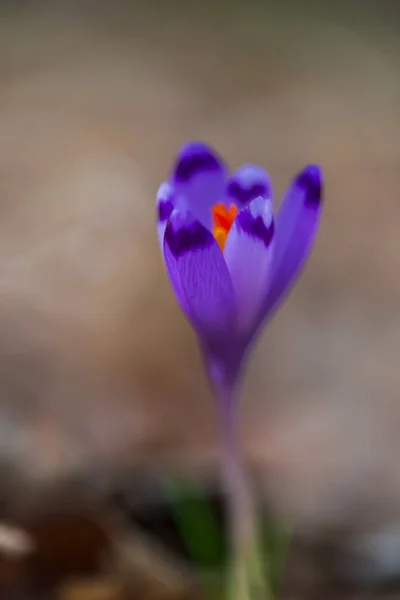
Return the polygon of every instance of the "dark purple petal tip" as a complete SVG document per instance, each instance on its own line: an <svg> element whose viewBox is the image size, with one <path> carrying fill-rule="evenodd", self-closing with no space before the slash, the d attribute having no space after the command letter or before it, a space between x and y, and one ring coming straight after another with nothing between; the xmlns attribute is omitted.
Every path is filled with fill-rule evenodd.
<svg viewBox="0 0 400 600"><path fill-rule="evenodd" d="M215 242L214 238L210 232L198 221L193 218L189 213L183 214L175 210L172 214L166 228L164 240L176 258L186 253L199 248L203 248L209 246Z"/></svg>
<svg viewBox="0 0 400 600"><path fill-rule="evenodd" d="M260 166L248 164L241 167L230 179L227 184L227 194L239 205L246 205L254 199L258 197L271 198L272 188L270 179L266 172Z"/></svg>
<svg viewBox="0 0 400 600"><path fill-rule="evenodd" d="M295 181L296 185L304 191L305 195L305 204L309 206L316 206L320 204L322 200L322 188L323 184L322 177L322 169L317 165L308 165L297 177Z"/></svg>
<svg viewBox="0 0 400 600"><path fill-rule="evenodd" d="M165 223L170 216L174 208L174 192L172 187L169 182L163 182L160 186L157 193L157 203L158 219L159 223Z"/></svg>
<svg viewBox="0 0 400 600"><path fill-rule="evenodd" d="M174 170L174 180L178 183L184 183L188 181L195 175L208 171L216 171L221 169L221 161L209 146L200 142L192 142L187 144L180 150Z"/></svg>
<svg viewBox="0 0 400 600"><path fill-rule="evenodd" d="M266 186L260 183L254 184L248 189L244 188L236 181L231 181L228 185L227 193L240 205L245 205L255 198L259 196L266 196Z"/></svg>
<svg viewBox="0 0 400 600"><path fill-rule="evenodd" d="M242 231L248 235L258 239L263 242L266 247L268 247L273 239L274 231L274 222L271 215L267 223L265 216L261 214L254 215L250 206L238 212L238 214L235 221L238 229Z"/></svg>
<svg viewBox="0 0 400 600"><path fill-rule="evenodd" d="M160 222L166 222L169 218L174 208L173 202L170 200L165 200L163 201L161 200L158 205L158 217Z"/></svg>

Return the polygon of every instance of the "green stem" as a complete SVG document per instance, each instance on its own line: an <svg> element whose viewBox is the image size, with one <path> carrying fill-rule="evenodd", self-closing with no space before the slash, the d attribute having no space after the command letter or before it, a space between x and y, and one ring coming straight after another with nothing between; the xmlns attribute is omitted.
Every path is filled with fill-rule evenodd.
<svg viewBox="0 0 400 600"><path fill-rule="evenodd" d="M220 421L222 464L225 487L232 558L231 571L229 579L228 600L271 600L271 594L265 585L259 548L255 514L251 491L247 478L242 454L239 449L238 412L238 403L231 388L220 387L216 389Z"/></svg>

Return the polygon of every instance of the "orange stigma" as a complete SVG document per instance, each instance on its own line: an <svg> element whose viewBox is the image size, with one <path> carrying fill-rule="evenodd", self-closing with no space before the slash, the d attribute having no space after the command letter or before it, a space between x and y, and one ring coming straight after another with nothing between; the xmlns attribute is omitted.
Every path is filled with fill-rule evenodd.
<svg viewBox="0 0 400 600"><path fill-rule="evenodd" d="M238 211L237 207L232 203L229 208L229 211L223 203L217 203L212 207L213 227L213 234L222 251L224 250L224 248L228 234L231 228Z"/></svg>

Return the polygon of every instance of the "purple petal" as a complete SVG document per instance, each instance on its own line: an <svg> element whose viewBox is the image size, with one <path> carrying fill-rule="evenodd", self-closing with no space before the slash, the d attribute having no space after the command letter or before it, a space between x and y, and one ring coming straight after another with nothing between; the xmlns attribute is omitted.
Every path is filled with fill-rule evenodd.
<svg viewBox="0 0 400 600"><path fill-rule="evenodd" d="M264 306L263 313L264 317L277 307L285 294L287 294L303 266L311 250L319 225L322 209L322 171L320 167L315 165L309 165L294 179L285 196L278 213L276 220L275 251L271 284Z"/></svg>
<svg viewBox="0 0 400 600"><path fill-rule="evenodd" d="M224 251L225 260L231 277L236 298L238 328L242 334L250 335L260 311L262 304L265 299L265 292L269 285L273 255L274 222L271 202L264 198L257 198L239 212L228 235Z"/></svg>
<svg viewBox="0 0 400 600"><path fill-rule="evenodd" d="M246 205L256 198L261 197L272 199L272 184L270 178L264 169L256 165L248 164L241 167L229 178L226 184L226 197L227 203L233 202L240 208Z"/></svg>
<svg viewBox="0 0 400 600"><path fill-rule="evenodd" d="M172 185L168 182L163 182L158 189L156 200L157 210L157 231L161 250L163 250L163 242L165 230L169 218L174 208L174 195Z"/></svg>
<svg viewBox="0 0 400 600"><path fill-rule="evenodd" d="M206 228L211 229L212 223L211 207L217 202L221 201L227 176L227 169L222 160L210 147L200 142L192 142L187 144L180 150L171 178L171 182L179 197L177 207L181 210L188 209Z"/></svg>
<svg viewBox="0 0 400 600"><path fill-rule="evenodd" d="M183 213L174 209L168 222L164 238L164 258L171 283L181 307L186 313L202 338L211 345L231 332L235 313L235 301L233 288L229 273L222 253L212 234L187 211Z"/></svg>

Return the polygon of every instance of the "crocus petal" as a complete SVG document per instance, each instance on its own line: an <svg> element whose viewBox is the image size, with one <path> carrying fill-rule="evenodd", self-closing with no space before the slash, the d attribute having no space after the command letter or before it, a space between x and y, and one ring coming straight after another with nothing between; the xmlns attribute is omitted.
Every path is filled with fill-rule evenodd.
<svg viewBox="0 0 400 600"><path fill-rule="evenodd" d="M239 212L228 235L224 251L224 255L235 293L237 306L237 326L240 333L245 337L251 334L265 297L265 291L269 284L274 247L274 226L272 206L270 200L261 197L254 200Z"/></svg>
<svg viewBox="0 0 400 600"><path fill-rule="evenodd" d="M200 142L191 142L184 146L179 152L171 178L171 182L177 193L177 208L183 211L188 210L206 227L210 230L212 225L211 208L216 202L221 200L227 176L227 169L221 158L208 146Z"/></svg>
<svg viewBox="0 0 400 600"><path fill-rule="evenodd" d="M225 336L232 330L232 325L235 314L235 300L232 282L222 252L211 233L187 211L183 213L178 210L174 210L171 215L164 236L164 257L169 277L178 300L182 308L190 319L204 341L212 345Z"/></svg>
<svg viewBox="0 0 400 600"><path fill-rule="evenodd" d="M248 204L253 200L259 197L269 198L272 199L272 184L269 176L264 169L256 165L248 164L241 167L227 180L225 192L225 197L228 204L232 202L241 208Z"/></svg>
<svg viewBox="0 0 400 600"><path fill-rule="evenodd" d="M285 196L276 218L275 251L271 282L264 306L262 318L270 315L291 287L304 264L312 247L319 225L322 208L322 171L320 167L315 165L309 165L294 179Z"/></svg>
<svg viewBox="0 0 400 600"><path fill-rule="evenodd" d="M157 231L161 249L163 252L163 243L165 230L170 216L174 208L174 197L173 188L169 182L163 182L158 189L156 200L157 210Z"/></svg>

